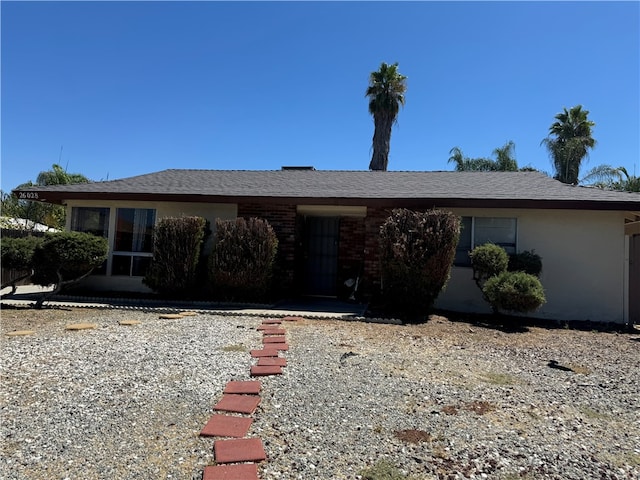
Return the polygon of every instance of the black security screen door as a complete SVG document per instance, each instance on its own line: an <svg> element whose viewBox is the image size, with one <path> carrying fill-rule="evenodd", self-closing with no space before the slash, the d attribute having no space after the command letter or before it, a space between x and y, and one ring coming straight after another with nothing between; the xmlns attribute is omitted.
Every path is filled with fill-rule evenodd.
<svg viewBox="0 0 640 480"><path fill-rule="evenodd" d="M307 217L305 224L305 293L309 295L330 296L335 296L337 292L337 273L339 230L339 217Z"/></svg>

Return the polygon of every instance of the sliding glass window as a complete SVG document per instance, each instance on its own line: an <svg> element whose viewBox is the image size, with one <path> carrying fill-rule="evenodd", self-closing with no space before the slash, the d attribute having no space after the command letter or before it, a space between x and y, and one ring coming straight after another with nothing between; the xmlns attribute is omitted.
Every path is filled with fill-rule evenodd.
<svg viewBox="0 0 640 480"><path fill-rule="evenodd" d="M155 209L145 209L117 208L116 213L116 226L113 257L112 262L112 275L136 276L144 276L152 258L153 238L153 231L156 213Z"/></svg>
<svg viewBox="0 0 640 480"><path fill-rule="evenodd" d="M79 232L88 233L100 237L108 238L110 209L101 207L73 207L71 211L71 230ZM101 266L94 269L92 275L105 275L107 262L106 259Z"/></svg>

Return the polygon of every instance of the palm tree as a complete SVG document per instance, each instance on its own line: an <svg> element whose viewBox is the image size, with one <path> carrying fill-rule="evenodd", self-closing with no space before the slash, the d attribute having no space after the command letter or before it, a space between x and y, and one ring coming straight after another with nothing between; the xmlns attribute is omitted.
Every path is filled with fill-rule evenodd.
<svg viewBox="0 0 640 480"><path fill-rule="evenodd" d="M36 185L42 186L55 185L63 185L83 183L90 183L91 181L84 175L77 173L69 173L58 164L53 164L51 170L41 171L38 175L36 181ZM63 229L65 225L66 211L64 207L51 204L41 205L42 215L41 223L57 228Z"/></svg>
<svg viewBox="0 0 640 480"><path fill-rule="evenodd" d="M473 158L465 157L459 147L453 147L450 151L450 156L447 163L455 163L455 171L495 171L494 163L491 159L483 158Z"/></svg>
<svg viewBox="0 0 640 480"><path fill-rule="evenodd" d="M515 143L512 141L508 141L504 146L494 149L492 153L496 156L495 166L497 171L518 171L518 167L517 162L515 158Z"/></svg>
<svg viewBox="0 0 640 480"><path fill-rule="evenodd" d="M640 192L640 177L629 174L625 167L613 167L609 165L600 165L590 170L581 181L581 183L586 183L603 189L612 190L632 192Z"/></svg>
<svg viewBox="0 0 640 480"><path fill-rule="evenodd" d="M38 223L59 229L64 229L66 211L64 206L35 201L19 199L13 195L2 194L1 202L2 214L18 218L22 218L30 221L33 226ZM14 189L19 190L24 188L37 186L62 185L92 182L85 176L78 173L67 173L59 164L53 164L52 169L40 172L37 177L36 183L28 182L20 185Z"/></svg>
<svg viewBox="0 0 640 480"><path fill-rule="evenodd" d="M578 184L579 172L582 161L588 156L589 150L593 148L596 143L591 130L595 123L587 119L589 111L582 109L582 105L577 105L568 110L564 107L562 112L555 116L556 120L549 129L549 136L542 141L548 148L556 172L554 178L568 184Z"/></svg>
<svg viewBox="0 0 640 480"><path fill-rule="evenodd" d="M398 72L398 63L390 65L383 62L378 71L371 72L368 86L365 96L369 98L369 111L373 117L374 123L374 133L372 142L373 150L372 158L369 166L369 170L387 170L392 126L396 121L400 106L405 106L406 77Z"/></svg>
<svg viewBox="0 0 640 480"><path fill-rule="evenodd" d="M473 158L465 157L459 147L453 147L450 151L450 156L447 163L455 163L455 171L518 171L517 161L514 157L515 145L513 141L509 141L502 147L494 149L492 153L496 156L496 160L485 158Z"/></svg>
<svg viewBox="0 0 640 480"><path fill-rule="evenodd" d="M448 160L448 163L456 163L455 171L465 171L465 158L461 149L456 146L451 149L449 153L451 155Z"/></svg>
<svg viewBox="0 0 640 480"><path fill-rule="evenodd" d="M90 181L88 178L81 174L75 173L68 173L58 164L52 164L52 170L41 171L38 176L36 182L37 185L45 186L50 185L64 185L82 183L89 183Z"/></svg>

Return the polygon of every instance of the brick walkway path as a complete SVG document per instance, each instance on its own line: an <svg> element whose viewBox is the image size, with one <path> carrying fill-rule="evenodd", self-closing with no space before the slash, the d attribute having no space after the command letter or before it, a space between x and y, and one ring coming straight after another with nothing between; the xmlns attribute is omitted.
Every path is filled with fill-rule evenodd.
<svg viewBox="0 0 640 480"><path fill-rule="evenodd" d="M246 437L252 422L251 416L260 403L261 382L257 380L249 381L230 381L226 385L221 398L213 407L215 412L199 434L203 436L220 437L214 441L214 452L216 465L204 467L203 480L258 480L258 463L267 460L261 438L255 437ZM286 317L281 320L272 319L264 321L257 329L263 333L263 344L261 349L250 350L251 358L257 360L257 364L250 366L250 373L252 377L283 374L282 368L287 366L286 359L278 354L288 350L289 346L286 340L286 331L282 327L282 321L296 321L300 317Z"/></svg>

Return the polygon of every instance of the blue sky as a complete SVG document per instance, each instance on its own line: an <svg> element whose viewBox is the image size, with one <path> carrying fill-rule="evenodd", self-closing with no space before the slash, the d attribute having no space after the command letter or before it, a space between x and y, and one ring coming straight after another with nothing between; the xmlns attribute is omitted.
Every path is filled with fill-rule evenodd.
<svg viewBox="0 0 640 480"><path fill-rule="evenodd" d="M369 74L383 62L399 62L399 71L408 77L406 101L392 135L389 170L451 170L448 150L457 145L470 157L489 156L493 149L514 140L518 163L551 172L551 162L541 142L561 108L582 104L596 124L593 133L598 143L583 171L600 163L624 167L640 175L640 2L372 2L1 2L2 190L10 190L58 162L72 173L82 173L94 180L115 179L171 168L278 169L284 165L314 165L317 169L366 170L370 161L373 124L365 95Z"/></svg>

